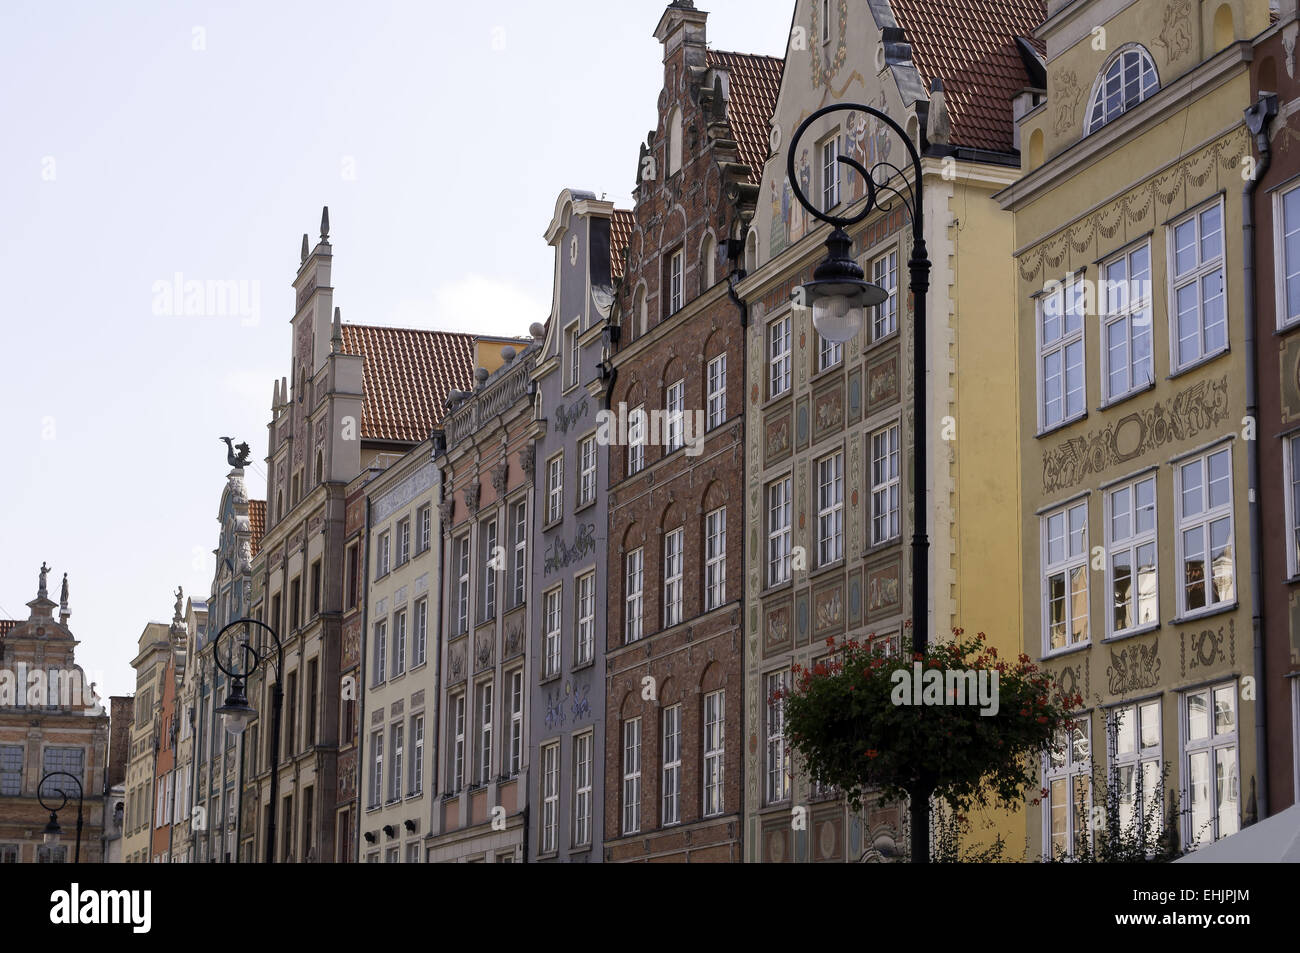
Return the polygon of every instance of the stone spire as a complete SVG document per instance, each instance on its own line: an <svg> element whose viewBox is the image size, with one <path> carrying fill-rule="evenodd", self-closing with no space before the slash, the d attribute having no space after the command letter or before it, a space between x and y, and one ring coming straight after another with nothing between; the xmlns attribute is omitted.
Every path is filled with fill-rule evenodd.
<svg viewBox="0 0 1300 953"><path fill-rule="evenodd" d="M309 239L307 233L303 233L301 245L301 253L300 264L304 264L309 256Z"/></svg>
<svg viewBox="0 0 1300 953"><path fill-rule="evenodd" d="M341 310L337 305L334 310L332 334L331 339L331 350L336 353L341 353L342 349Z"/></svg>
<svg viewBox="0 0 1300 953"><path fill-rule="evenodd" d="M68 576L66 571L63 576L61 591L59 619L61 625L66 626L67 621L70 616L69 601L69 593Z"/></svg>
<svg viewBox="0 0 1300 953"><path fill-rule="evenodd" d="M327 243L329 236L329 219L328 206L323 207L321 222L321 231L320 238L322 243Z"/></svg>

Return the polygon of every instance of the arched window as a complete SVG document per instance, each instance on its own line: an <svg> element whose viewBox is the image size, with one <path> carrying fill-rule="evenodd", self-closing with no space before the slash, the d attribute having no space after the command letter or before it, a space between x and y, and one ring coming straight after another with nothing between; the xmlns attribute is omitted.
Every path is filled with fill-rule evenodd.
<svg viewBox="0 0 1300 953"><path fill-rule="evenodd" d="M706 234L701 244L700 262L702 267L701 271L703 284L700 290L702 291L712 287L716 280L715 264L716 260L715 244L712 235Z"/></svg>
<svg viewBox="0 0 1300 953"><path fill-rule="evenodd" d="M1159 81L1153 61L1145 49L1138 45L1120 51L1103 70L1095 87L1088 111L1085 135L1090 134L1147 98L1159 88Z"/></svg>
<svg viewBox="0 0 1300 953"><path fill-rule="evenodd" d="M668 126L669 135L668 148L668 174L671 175L680 170L682 163L682 141L683 123L681 109L675 107L670 116Z"/></svg>

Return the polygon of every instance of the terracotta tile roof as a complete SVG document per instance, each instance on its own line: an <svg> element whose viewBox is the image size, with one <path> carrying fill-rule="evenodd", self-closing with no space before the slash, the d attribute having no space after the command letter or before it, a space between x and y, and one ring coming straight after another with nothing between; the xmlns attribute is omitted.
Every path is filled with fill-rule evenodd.
<svg viewBox="0 0 1300 953"><path fill-rule="evenodd" d="M251 551L254 556L260 551L260 542L265 533L266 519L266 501L249 499L249 517L251 536Z"/></svg>
<svg viewBox="0 0 1300 953"><path fill-rule="evenodd" d="M618 279L622 278L624 272L625 254L635 223L634 213L630 210L614 209L611 219L610 251L612 277Z"/></svg>
<svg viewBox="0 0 1300 953"><path fill-rule="evenodd" d="M942 78L952 129L951 144L1012 153L1012 95L1030 83L1014 38L1029 35L1046 17L1045 0L890 0L891 8L912 49L913 60L928 90L934 77Z"/></svg>
<svg viewBox="0 0 1300 953"><path fill-rule="evenodd" d="M707 51L707 66L728 70L730 93L728 117L737 142L741 161L750 167L749 182L754 185L760 184L764 164L770 150L770 125L782 77L783 59L768 56L711 50Z"/></svg>
<svg viewBox="0 0 1300 953"><path fill-rule="evenodd" d="M363 386L365 396L362 415L361 439L417 443L426 439L443 416L446 397L451 389L472 390L474 362L474 335L430 330L371 326L343 323L343 353L364 355Z"/></svg>

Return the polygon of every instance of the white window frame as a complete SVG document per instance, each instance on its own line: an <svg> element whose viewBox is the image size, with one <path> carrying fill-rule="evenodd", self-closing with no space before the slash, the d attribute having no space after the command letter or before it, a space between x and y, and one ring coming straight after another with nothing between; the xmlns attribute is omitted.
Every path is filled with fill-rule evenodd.
<svg viewBox="0 0 1300 953"><path fill-rule="evenodd" d="M431 516L432 508L431 504L427 504L417 509L418 525L418 536L417 543L420 552L428 551L431 544Z"/></svg>
<svg viewBox="0 0 1300 953"><path fill-rule="evenodd" d="M841 343L831 341L818 335L819 346L818 355L818 372L825 371L841 363L843 356L843 347Z"/></svg>
<svg viewBox="0 0 1300 953"><path fill-rule="evenodd" d="M767 537L766 563L767 583L769 587L785 583L791 578L792 534L792 476L788 474L768 484L766 489Z"/></svg>
<svg viewBox="0 0 1300 953"><path fill-rule="evenodd" d="M373 664L374 668L372 685L379 685L386 681L387 677L388 651L388 642L387 638L388 626L388 619L380 619L375 622L374 639Z"/></svg>
<svg viewBox="0 0 1300 953"><path fill-rule="evenodd" d="M1054 859L1053 829L1053 809L1059 802L1058 791L1065 795L1063 832L1065 840L1064 856L1073 857L1081 835L1091 841L1090 821L1092 797L1092 767L1091 714L1075 716L1075 728L1068 733L1064 728L1060 729L1050 744L1048 752L1043 755L1043 787L1049 792L1042 798L1043 854L1045 859ZM1084 738L1082 752L1078 747L1075 735L1080 732ZM1078 797L1080 783L1083 789L1082 805Z"/></svg>
<svg viewBox="0 0 1300 953"><path fill-rule="evenodd" d="M1072 277L1039 295L1035 302L1035 326L1037 346L1037 413L1040 433L1083 418L1087 412L1087 394L1086 390L1087 364L1085 335L1086 315L1086 295L1084 282ZM1058 362L1060 383L1059 415L1052 414L1049 409L1047 364L1052 358ZM1048 340L1046 325L1049 305L1055 307L1060 333ZM1071 355L1077 355L1076 387L1071 387ZM1077 397L1077 406L1071 409L1071 397ZM1069 326L1073 318L1075 326Z"/></svg>
<svg viewBox="0 0 1300 953"><path fill-rule="evenodd" d="M493 710L493 695L494 683L490 680L478 684L476 689L478 698L478 722L479 783L485 785L492 781Z"/></svg>
<svg viewBox="0 0 1300 953"><path fill-rule="evenodd" d="M789 767L784 736L784 692L789 688L788 670L784 669L764 674L766 747L765 752L765 805L781 803L790 799L792 778ZM774 700L773 695L779 691L783 694L781 700Z"/></svg>
<svg viewBox="0 0 1300 953"><path fill-rule="evenodd" d="M1275 255L1274 282L1276 289L1276 308L1277 326L1279 330L1293 326L1300 321L1300 183L1278 191L1273 196L1274 249ZM1297 254L1292 261L1288 261L1287 239L1293 235L1297 244ZM1295 221L1287 222L1287 201L1290 197L1295 203ZM1290 289L1294 284L1294 294Z"/></svg>
<svg viewBox="0 0 1300 953"><path fill-rule="evenodd" d="M816 464L818 516L817 521L818 567L825 566L841 560L844 555L844 452L840 450L818 460Z"/></svg>
<svg viewBox="0 0 1300 953"><path fill-rule="evenodd" d="M1239 831L1241 802L1240 700L1236 681L1226 681L1181 693L1179 701L1180 711L1180 730L1183 752L1181 761L1182 795L1186 813L1183 818L1183 843L1190 849L1216 841ZM1229 799L1237 808L1229 815L1220 810L1216 770L1221 752L1230 752L1233 763L1235 789ZM1199 755L1206 755L1208 772L1205 791L1201 795L1209 798L1209 827L1198 834L1204 823L1198 823L1196 805L1197 793L1192 764ZM1205 701L1206 735L1194 737L1192 733L1191 699L1199 696ZM1221 697L1229 699L1232 707L1232 725L1230 730L1219 731L1218 705ZM1231 816L1231 821L1225 824L1225 818Z"/></svg>
<svg viewBox="0 0 1300 953"><path fill-rule="evenodd" d="M628 552L625 558L625 626L624 639L625 643L635 642L642 638L644 633L643 618L644 596L644 550L640 546Z"/></svg>
<svg viewBox="0 0 1300 953"><path fill-rule="evenodd" d="M727 355L723 352L708 361L706 369L707 392L706 405L706 430L711 431L726 421L726 383Z"/></svg>
<svg viewBox="0 0 1300 953"><path fill-rule="evenodd" d="M390 726L392 755L390 759L390 766L387 804L400 800L403 794L402 790L405 737L404 726L400 721Z"/></svg>
<svg viewBox="0 0 1300 953"><path fill-rule="evenodd" d="M495 617L497 606L497 579L496 552L499 547L499 529L497 519L491 518L481 525L481 534L483 541L482 559L483 583L482 619L486 620Z"/></svg>
<svg viewBox="0 0 1300 953"><path fill-rule="evenodd" d="M725 774L725 691L721 689L705 694L703 701L703 733L702 816L709 817L724 814L725 806L724 778Z"/></svg>
<svg viewBox="0 0 1300 953"><path fill-rule="evenodd" d="M879 545L901 537L901 428L899 422L895 422L873 433L870 438L871 458L871 535L872 545Z"/></svg>
<svg viewBox="0 0 1300 953"><path fill-rule="evenodd" d="M708 512L705 517L705 611L710 611L724 604L726 600L726 506Z"/></svg>
<svg viewBox="0 0 1300 953"><path fill-rule="evenodd" d="M788 313L769 324L767 328L769 373L768 377L769 399L777 397L789 391L791 386L791 365L792 361L791 342L791 317Z"/></svg>
<svg viewBox="0 0 1300 953"><path fill-rule="evenodd" d="M544 854L552 853L558 850L559 782L559 741L542 746L542 816L540 852Z"/></svg>
<svg viewBox="0 0 1300 953"><path fill-rule="evenodd" d="M1161 697L1112 708L1108 715L1110 766L1110 781L1117 796L1119 829L1126 834L1133 827L1152 850L1163 827L1162 736ZM1154 827L1147 828L1148 817L1154 817Z"/></svg>
<svg viewBox="0 0 1300 953"><path fill-rule="evenodd" d="M898 253L896 248L875 259L871 264L872 282L887 292L887 297L882 303L874 307L873 312L871 337L872 343L881 340L896 332L898 327Z"/></svg>
<svg viewBox="0 0 1300 953"><path fill-rule="evenodd" d="M397 540L396 565L401 566L410 560L410 546L411 532L410 517L397 521Z"/></svg>
<svg viewBox="0 0 1300 953"><path fill-rule="evenodd" d="M424 743L425 716L420 713L413 716L411 720L411 731L413 750L412 768L409 795L414 796L421 795L423 788Z"/></svg>
<svg viewBox="0 0 1300 953"><path fill-rule="evenodd" d="M381 578L390 572L390 535L387 530L379 535L378 540L376 563L376 579Z"/></svg>
<svg viewBox="0 0 1300 953"><path fill-rule="evenodd" d="M581 507L595 501L597 490L597 447L595 435L591 434L584 438L579 443L578 455L579 459L579 479L577 507Z"/></svg>
<svg viewBox="0 0 1300 953"><path fill-rule="evenodd" d="M547 460L547 526L557 523L563 518L563 487L564 453L560 451Z"/></svg>
<svg viewBox="0 0 1300 953"><path fill-rule="evenodd" d="M622 816L621 833L625 835L639 833L641 826L641 717L624 720L622 727Z"/></svg>
<svg viewBox="0 0 1300 953"><path fill-rule="evenodd" d="M661 827L681 824L682 753L682 705L678 703L664 708L662 715L662 766Z"/></svg>
<svg viewBox="0 0 1300 953"><path fill-rule="evenodd" d="M1294 433L1282 438L1283 480L1283 494L1285 507L1287 534L1287 555L1288 575L1293 578L1300 574L1300 433Z"/></svg>
<svg viewBox="0 0 1300 953"><path fill-rule="evenodd" d="M581 369L581 348L579 342L579 322L575 320L565 327L566 354L567 358L565 369L565 390L570 389L580 383Z"/></svg>
<svg viewBox="0 0 1300 953"><path fill-rule="evenodd" d="M627 459L627 475L631 476L641 471L645 465L645 448L647 441L647 423L644 405L638 405L629 411L627 433L628 442Z"/></svg>
<svg viewBox="0 0 1300 953"><path fill-rule="evenodd" d="M527 592L527 502L521 500L511 505L510 512L512 516L514 539L512 556L513 560L512 571L513 606L521 605L525 601Z"/></svg>
<svg viewBox="0 0 1300 953"><path fill-rule="evenodd" d="M594 732L588 731L575 736L573 741L574 761L574 809L572 843L575 848L590 846L592 839L593 762Z"/></svg>
<svg viewBox="0 0 1300 953"><path fill-rule="evenodd" d="M393 655L392 676L394 677L404 674L406 669L407 623L407 609L402 609L395 612L393 618Z"/></svg>
<svg viewBox="0 0 1300 953"><path fill-rule="evenodd" d="M423 665L427 660L428 605L428 597L423 597L415 602L415 637L413 647L413 668Z"/></svg>
<svg viewBox="0 0 1300 953"><path fill-rule="evenodd" d="M369 801L369 808L377 808L382 806L383 798L383 766L384 732L382 727L371 732L371 789Z"/></svg>
<svg viewBox="0 0 1300 953"><path fill-rule="evenodd" d="M594 569L577 577L575 584L575 612L577 623L575 630L574 663L575 667L587 664L594 659L594 630L596 598L596 574Z"/></svg>
<svg viewBox="0 0 1300 953"><path fill-rule="evenodd" d="M1234 483L1232 445L1228 443L1176 461L1174 477L1176 530L1175 534L1177 607L1180 620L1213 612L1238 601L1239 583L1237 549L1235 543ZM1227 548L1230 555L1232 572L1230 593L1224 598L1214 599L1214 587L1211 583L1212 570L1210 566L1212 555L1211 527L1220 525L1227 520ZM1203 560L1206 566L1202 576L1205 603L1193 609L1188 607L1187 566L1187 534L1201 530ZM1225 455L1227 462L1226 500L1218 506L1210 507L1209 461ZM1199 464L1201 479L1199 497L1200 511L1190 516L1185 514L1186 495L1192 490L1185 486L1190 469Z"/></svg>
<svg viewBox="0 0 1300 953"><path fill-rule="evenodd" d="M841 200L839 150L839 130L835 129L831 136L819 143L818 152L820 172L822 211L829 211L839 205Z"/></svg>
<svg viewBox="0 0 1300 953"><path fill-rule="evenodd" d="M1108 636L1121 636L1144 630L1159 623L1159 564L1157 488L1156 473L1151 472L1107 490L1105 494L1106 582L1107 605L1106 624ZM1122 560L1127 560L1130 586L1126 603L1133 622L1129 626L1117 627L1116 613L1120 608L1120 598L1117 589L1118 574L1116 567ZM1151 618L1144 622L1140 617L1142 575L1146 577L1152 590ZM1150 573L1139 574L1139 554L1144 551L1151 553ZM1140 505L1138 492L1148 486L1151 494L1149 506ZM1139 528L1141 512L1145 509L1150 510L1150 527Z"/></svg>
<svg viewBox="0 0 1300 953"><path fill-rule="evenodd" d="M684 296L684 249L680 247L669 254L668 269L668 314L672 315L680 311L683 306Z"/></svg>
<svg viewBox="0 0 1300 953"><path fill-rule="evenodd" d="M544 626L542 664L542 679L548 679L559 675L561 662L561 650L560 646L562 623L562 585L548 590L544 595Z"/></svg>
<svg viewBox="0 0 1300 953"><path fill-rule="evenodd" d="M684 545L684 527L678 527L664 534L663 557L663 628L669 628L682 622L683 612Z"/></svg>
<svg viewBox="0 0 1300 953"><path fill-rule="evenodd" d="M465 776L465 761L467 705L466 693L462 691L455 696L452 702L453 717L452 722L453 739L452 752L453 757L451 774L452 786L451 790L455 792L463 789Z"/></svg>
<svg viewBox="0 0 1300 953"><path fill-rule="evenodd" d="M1151 243L1147 241L1125 250L1101 263L1099 270L1098 308L1101 313L1100 362L1101 393L1105 403L1111 403L1145 389L1154 382L1153 306L1151 256ZM1120 387L1114 386L1116 353L1110 341L1112 329L1123 335L1123 380ZM1141 365L1133 358L1139 342L1144 340L1146 353L1145 366ZM1138 266L1137 273L1146 277L1135 277L1135 263L1140 256L1145 256L1145 268Z"/></svg>
<svg viewBox="0 0 1300 953"><path fill-rule="evenodd" d="M1160 89L1159 76L1153 59L1144 47L1139 44L1130 44L1121 48L1103 65L1092 88L1085 115L1085 136L1089 135L1121 116L1126 112L1147 99ZM1125 73L1130 64L1136 64L1138 86L1135 98L1123 97L1116 103L1107 91L1107 87L1114 78L1118 85L1114 92L1124 93ZM1117 74L1111 78L1112 70Z"/></svg>
<svg viewBox="0 0 1300 953"><path fill-rule="evenodd" d="M459 550L458 560L459 564L456 612L456 634L462 634L468 631L470 611L470 542L469 535L465 534L455 541L455 545Z"/></svg>
<svg viewBox="0 0 1300 953"><path fill-rule="evenodd" d="M510 738L509 761L507 767L507 776L516 776L522 768L523 745L523 705L524 675L521 667L510 672Z"/></svg>
<svg viewBox="0 0 1300 953"><path fill-rule="evenodd" d="M1224 199L1220 196L1212 201L1201 205L1174 221L1166 228L1167 250L1167 299L1171 373L1177 373L1229 350L1230 321L1226 280L1226 258L1227 226ZM1185 359L1180 355L1181 335L1178 310L1179 290L1196 284L1196 352ZM1205 320L1205 304L1215 296L1204 297L1202 281L1213 278L1217 273L1219 281L1218 298L1222 312L1222 343L1213 347L1207 346L1208 327ZM1178 272L1177 257L1177 231L1187 224L1192 224L1193 244L1196 260L1188 270ZM1202 250L1204 216L1217 212L1218 220L1218 254L1211 257L1203 257Z"/></svg>
<svg viewBox="0 0 1300 953"><path fill-rule="evenodd" d="M1044 656L1091 643L1090 615L1087 609L1090 597L1088 507L1088 499L1081 499L1063 505L1040 517L1040 534L1041 626ZM1064 645L1052 646L1050 603L1051 599L1050 580L1055 575L1062 575L1064 588L1063 607ZM1076 621L1071 596L1076 571L1083 579L1084 633L1082 639L1072 639ZM1060 559L1052 560L1050 553L1051 540L1055 535L1053 520L1061 518L1062 553ZM1081 526L1082 540L1077 552L1072 550L1073 520L1075 513L1081 513Z"/></svg>
<svg viewBox="0 0 1300 953"><path fill-rule="evenodd" d="M684 379L678 379L667 386L665 390L665 455L684 447L684 434L685 384Z"/></svg>

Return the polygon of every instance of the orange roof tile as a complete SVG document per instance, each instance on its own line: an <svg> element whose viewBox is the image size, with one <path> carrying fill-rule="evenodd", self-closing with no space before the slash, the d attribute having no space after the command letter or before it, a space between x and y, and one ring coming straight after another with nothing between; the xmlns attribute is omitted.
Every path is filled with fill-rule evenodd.
<svg viewBox="0 0 1300 953"><path fill-rule="evenodd" d="M764 164L770 150L770 125L780 85L784 60L775 57L713 50L707 50L707 67L728 70L730 94L728 118L737 142L740 160L750 167L749 182L754 185L760 184Z"/></svg>
<svg viewBox="0 0 1300 953"><path fill-rule="evenodd" d="M249 517L251 536L251 551L254 556L260 551L260 542L265 533L266 517L266 501L249 499Z"/></svg>
<svg viewBox="0 0 1300 953"><path fill-rule="evenodd" d="M1030 82L1016 44L1016 36L1029 38L1035 28L1047 18L1045 0L890 0L890 6L912 49L913 60L928 91L933 78L942 79L951 125L951 144L1013 153L1011 97Z"/></svg>
<svg viewBox="0 0 1300 953"><path fill-rule="evenodd" d="M635 225L634 213L630 210L614 209L611 219L610 254L611 274L615 279L621 279L624 273L625 253Z"/></svg>
<svg viewBox="0 0 1300 953"><path fill-rule="evenodd" d="M361 429L361 439L417 443L428 438L443 416L446 398L451 389L472 390L474 363L474 335L419 329L371 326L343 323L343 353L364 355L363 388L365 393Z"/></svg>

